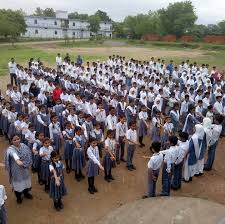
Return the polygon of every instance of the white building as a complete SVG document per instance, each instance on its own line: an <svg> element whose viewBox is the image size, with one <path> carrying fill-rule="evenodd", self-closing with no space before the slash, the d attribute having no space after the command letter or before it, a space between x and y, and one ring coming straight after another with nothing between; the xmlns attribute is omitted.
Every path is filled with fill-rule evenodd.
<svg viewBox="0 0 225 224"><path fill-rule="evenodd" d="M68 17L68 13L65 11L56 11L56 17L51 17L29 16L25 16L25 21L27 26L26 31L26 33L22 36L26 37L37 38L66 38L64 37L73 38L89 38L92 34L89 29L89 24L87 21L83 21L75 19L69 19ZM112 37L112 23L110 22L101 22L100 25L100 29L98 33L100 35L107 37Z"/></svg>

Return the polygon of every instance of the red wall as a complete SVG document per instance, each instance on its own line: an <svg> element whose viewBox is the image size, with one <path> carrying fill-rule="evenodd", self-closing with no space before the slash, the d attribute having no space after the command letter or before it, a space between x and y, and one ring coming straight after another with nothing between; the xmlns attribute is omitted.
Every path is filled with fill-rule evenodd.
<svg viewBox="0 0 225 224"><path fill-rule="evenodd" d="M212 35L208 35L204 38L204 42L209 43L220 43L225 44L225 36L220 36Z"/></svg>

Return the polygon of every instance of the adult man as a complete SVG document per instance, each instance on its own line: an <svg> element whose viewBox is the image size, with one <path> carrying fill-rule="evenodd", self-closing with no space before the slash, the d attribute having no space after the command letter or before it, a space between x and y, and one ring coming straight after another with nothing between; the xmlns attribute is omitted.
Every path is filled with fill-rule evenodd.
<svg viewBox="0 0 225 224"><path fill-rule="evenodd" d="M11 60L8 64L9 71L11 80L11 85L13 85L13 78L16 86L17 84L17 74L16 76L17 65L14 59L15 58L11 58Z"/></svg>

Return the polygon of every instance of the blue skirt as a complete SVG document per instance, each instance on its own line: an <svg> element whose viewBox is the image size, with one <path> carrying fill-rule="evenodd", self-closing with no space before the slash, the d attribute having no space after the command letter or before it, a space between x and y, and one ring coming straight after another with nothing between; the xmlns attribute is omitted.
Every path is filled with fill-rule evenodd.
<svg viewBox="0 0 225 224"><path fill-rule="evenodd" d="M84 168L86 163L85 159L85 155L84 150L80 149L76 149L76 147L73 151L72 160L72 169L76 170L80 170Z"/></svg>
<svg viewBox="0 0 225 224"><path fill-rule="evenodd" d="M152 129L151 137L153 143L155 141L160 141L160 129L154 126Z"/></svg>
<svg viewBox="0 0 225 224"><path fill-rule="evenodd" d="M2 124L3 132L7 134L8 133L9 125L8 118L4 116L2 116Z"/></svg>
<svg viewBox="0 0 225 224"><path fill-rule="evenodd" d="M41 175L41 180L48 182L47 181L49 180L50 176L50 172L49 167L50 161L46 161L42 160L41 163L41 173L40 177Z"/></svg>
<svg viewBox="0 0 225 224"><path fill-rule="evenodd" d="M53 176L50 180L50 189L49 194L50 198L56 199L60 199L61 198L67 194L67 192L64 182L64 177L61 177L60 184L60 186L57 186L55 182L55 178Z"/></svg>
<svg viewBox="0 0 225 224"><path fill-rule="evenodd" d="M57 134L53 134L53 140L54 150L57 152L59 152L61 145L61 140L59 135Z"/></svg>
<svg viewBox="0 0 225 224"><path fill-rule="evenodd" d="M147 134L147 128L143 121L140 121L139 124L139 136L141 137L142 136L146 136Z"/></svg>
<svg viewBox="0 0 225 224"><path fill-rule="evenodd" d="M95 164L92 160L88 159L90 160L87 162L87 176L89 177L93 177L98 176L99 172L99 168L97 164Z"/></svg>
<svg viewBox="0 0 225 224"><path fill-rule="evenodd" d="M112 168L113 166L113 162L115 162L111 160L110 156L111 155L107 152L105 156L104 157L104 158L103 162L104 168L107 173L107 175Z"/></svg>
<svg viewBox="0 0 225 224"><path fill-rule="evenodd" d="M41 165L41 156L40 158L39 154L33 156L33 161L32 165L34 169L39 169Z"/></svg>
<svg viewBox="0 0 225 224"><path fill-rule="evenodd" d="M71 160L73 155L74 148L74 144L72 142L70 145L69 141L65 141L64 144L64 159L67 160Z"/></svg>

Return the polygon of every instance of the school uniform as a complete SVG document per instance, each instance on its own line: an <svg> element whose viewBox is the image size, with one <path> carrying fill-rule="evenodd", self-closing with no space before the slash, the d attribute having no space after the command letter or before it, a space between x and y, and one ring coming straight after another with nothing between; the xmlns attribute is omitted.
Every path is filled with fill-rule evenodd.
<svg viewBox="0 0 225 224"><path fill-rule="evenodd" d="M119 117L124 116L125 115L126 107L126 102L119 102L117 106L117 113Z"/></svg>
<svg viewBox="0 0 225 224"><path fill-rule="evenodd" d="M147 135L147 128L145 122L144 124L144 120L146 123L148 119L148 113L146 112L141 111L138 116L139 118L139 127L138 129L139 137L145 137L143 136Z"/></svg>
<svg viewBox="0 0 225 224"><path fill-rule="evenodd" d="M39 154L41 158L41 166L40 168L41 172L40 174L41 180L45 182L45 190L48 190L49 189L50 175L49 167L50 163L50 157L52 150L53 152L53 148L54 147L50 146L47 148L43 146L43 147L40 148L39 153ZM41 156L46 153L47 155L45 156Z"/></svg>
<svg viewBox="0 0 225 224"><path fill-rule="evenodd" d="M104 138L104 134L102 130L100 128L99 130L95 129L91 132L91 136L95 138L98 142L98 146L100 158L102 158L102 150L104 146L103 143Z"/></svg>
<svg viewBox="0 0 225 224"><path fill-rule="evenodd" d="M168 144L169 138L173 133L174 131L174 127L172 123L168 123L166 122L163 127L163 133L161 139L162 149L164 150L168 148Z"/></svg>
<svg viewBox="0 0 225 224"><path fill-rule="evenodd" d="M171 121L173 125L174 131L174 133L178 132L180 129L180 124L179 119L180 121L180 115L179 110L175 111L176 110L171 110L170 113Z"/></svg>
<svg viewBox="0 0 225 224"><path fill-rule="evenodd" d="M151 138L152 142L156 141L160 141L161 139L160 134L160 130L161 126L160 126L162 122L160 118L154 117L153 116L152 123L152 129Z"/></svg>
<svg viewBox="0 0 225 224"><path fill-rule="evenodd" d="M163 159L163 154L161 153L154 153L150 159L147 166L148 170L147 174L148 176L147 180L148 186L148 197L155 197L156 195L156 186L157 180L153 180L152 175L153 174L154 176L158 178L159 173L161 165L162 165ZM152 171L152 174L151 173Z"/></svg>
<svg viewBox="0 0 225 224"><path fill-rule="evenodd" d="M199 123L199 121L190 113L189 113L186 118L184 126L182 131L188 133L190 135L192 135L194 133L194 129L195 125Z"/></svg>
<svg viewBox="0 0 225 224"><path fill-rule="evenodd" d="M50 115L45 113L39 113L36 118L37 122L36 123L36 130L39 132L44 133L45 138L46 137L49 137L49 129L50 119Z"/></svg>
<svg viewBox="0 0 225 224"><path fill-rule="evenodd" d="M105 125L106 125L107 130L116 130L117 118L117 116L116 115L112 116L113 115L109 114L106 119Z"/></svg>
<svg viewBox="0 0 225 224"><path fill-rule="evenodd" d="M7 224L7 214L5 206L5 200L7 200L7 198L5 188L3 185L0 185L0 223L3 224Z"/></svg>
<svg viewBox="0 0 225 224"><path fill-rule="evenodd" d="M11 95L12 102L15 107L17 113L18 111L18 113L22 112L21 103L22 96L20 92L13 92Z"/></svg>
<svg viewBox="0 0 225 224"><path fill-rule="evenodd" d="M131 124L129 123L136 122L137 115L136 114L136 108L134 107L128 106L126 109L126 115L128 126Z"/></svg>
<svg viewBox="0 0 225 224"><path fill-rule="evenodd" d="M134 152L136 147L134 143L128 142L127 145L127 167L130 168L134 167L133 162ZM126 139L135 142L137 141L137 131L135 130L129 129L128 131L127 129L126 135Z"/></svg>
<svg viewBox="0 0 225 224"><path fill-rule="evenodd" d="M184 161L189 149L189 140L188 140L184 142L178 141L178 149L179 147L178 153L177 160L176 158L175 164L173 170L172 188L176 190L177 189L181 188L182 181L182 177L183 167Z"/></svg>
<svg viewBox="0 0 225 224"><path fill-rule="evenodd" d="M167 150L161 152L164 154L164 158L163 162L164 162L163 166L162 177L162 189L161 196L170 196L171 184L171 174L173 167L178 155L178 146L172 146Z"/></svg>
<svg viewBox="0 0 225 224"><path fill-rule="evenodd" d="M49 126L49 132L50 138L52 142L52 144L54 145L54 149L58 154L61 146L61 132L60 123L58 122L56 123L51 123Z"/></svg>
<svg viewBox="0 0 225 224"><path fill-rule="evenodd" d="M84 149L86 141L82 135L78 136L79 135L75 135L74 139L73 137L73 142L76 142L81 146L78 148L75 143L74 146L72 158L72 169L76 170L75 171L75 177L77 177L79 171L81 175L81 171L85 166L86 162L85 157L85 153Z"/></svg>
<svg viewBox="0 0 225 224"><path fill-rule="evenodd" d="M72 140L74 136L74 130L72 129L65 129L62 133L64 137L64 159L67 160L71 161L72 160L73 152L74 147L73 140Z"/></svg>
<svg viewBox="0 0 225 224"><path fill-rule="evenodd" d="M84 130L84 135L86 139L86 141L89 141L91 134L91 133L93 129L93 124L94 123L85 121L82 125L82 127Z"/></svg>
<svg viewBox="0 0 225 224"><path fill-rule="evenodd" d="M59 121L62 129L63 125L63 119L62 114L65 108L65 105L61 104L55 104L57 105L53 106L53 112L55 112L59 120Z"/></svg>
<svg viewBox="0 0 225 224"><path fill-rule="evenodd" d="M59 161L53 165L53 163L49 164L50 178L50 188L49 195L53 200L57 200L60 199L67 194L67 192L64 181L64 176L63 172L64 166L62 162L60 161ZM53 171L55 170L57 177L60 177L60 186L56 185L55 177Z"/></svg>

